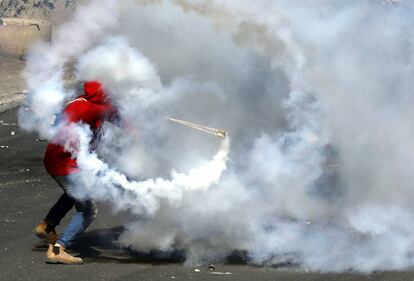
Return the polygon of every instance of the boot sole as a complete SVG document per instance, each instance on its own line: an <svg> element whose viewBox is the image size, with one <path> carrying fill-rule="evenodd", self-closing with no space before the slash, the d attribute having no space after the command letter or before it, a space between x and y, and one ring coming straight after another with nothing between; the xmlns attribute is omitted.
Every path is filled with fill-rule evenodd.
<svg viewBox="0 0 414 281"><path fill-rule="evenodd" d="M46 259L46 263L51 264L59 264L59 262L54 260Z"/></svg>
<svg viewBox="0 0 414 281"><path fill-rule="evenodd" d="M70 265L79 265L83 264L83 262L75 263L65 263L58 261L47 258L46 259L46 263L49 264L55 264Z"/></svg>

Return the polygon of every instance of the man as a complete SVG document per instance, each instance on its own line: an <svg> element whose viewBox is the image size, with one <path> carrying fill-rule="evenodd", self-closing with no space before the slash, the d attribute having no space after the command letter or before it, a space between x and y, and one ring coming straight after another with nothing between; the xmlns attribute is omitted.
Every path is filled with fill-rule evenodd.
<svg viewBox="0 0 414 281"><path fill-rule="evenodd" d="M64 192L51 209L43 221L34 229L35 233L38 237L46 240L50 243L48 248L46 262L51 263L74 264L79 264L83 263L83 259L72 256L65 251L66 248L71 246L76 238L85 231L95 218L97 213L97 209L94 203L90 200L81 201L72 197L69 192L73 183L79 176L80 171L76 162L76 156L65 150L63 141L67 140L68 130L69 126L63 126L49 143L46 150L44 158L44 163L47 171L57 182ZM102 124L106 121L114 121L117 117L117 112L106 95L100 83L96 81L84 82L84 94L67 104L64 110L64 116L67 125L80 122L88 125L93 133L92 143L99 141L99 134ZM72 219L62 234L58 237L55 228L60 222L66 214L75 205L76 212ZM76 144L71 144L72 148L76 151Z"/></svg>

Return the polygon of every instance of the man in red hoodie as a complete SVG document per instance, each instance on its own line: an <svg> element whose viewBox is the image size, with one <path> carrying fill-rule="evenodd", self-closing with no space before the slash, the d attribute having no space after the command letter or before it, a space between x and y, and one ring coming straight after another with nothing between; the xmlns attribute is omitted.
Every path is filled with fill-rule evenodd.
<svg viewBox="0 0 414 281"><path fill-rule="evenodd" d="M68 126L63 126L49 143L45 152L44 161L47 172L56 180L64 192L51 209L44 220L35 228L35 234L39 237L46 240L50 243L47 254L46 262L50 263L79 264L84 263L82 259L68 254L65 249L71 246L76 238L91 224L97 214L97 209L94 203L90 200L81 201L73 198L69 193L71 186L79 176L80 171L77 165L76 156L64 149L66 138ZM100 83L96 81L84 82L84 94L75 99L67 104L64 110L64 117L67 124L76 123L81 122L88 125L93 133L92 143L97 141L102 124L106 121L114 122L118 117L116 110L106 95ZM60 222L66 214L74 205L76 209L76 213L62 234L58 237L55 228Z"/></svg>

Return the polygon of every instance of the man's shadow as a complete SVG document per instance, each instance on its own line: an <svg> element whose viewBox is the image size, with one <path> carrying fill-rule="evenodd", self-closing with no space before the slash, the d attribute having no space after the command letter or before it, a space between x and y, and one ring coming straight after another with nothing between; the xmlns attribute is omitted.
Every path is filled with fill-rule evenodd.
<svg viewBox="0 0 414 281"><path fill-rule="evenodd" d="M118 263L144 263L156 265L170 263L183 263L185 259L184 251L179 250L168 252L164 252L153 250L149 252L141 252L127 247L123 247L117 242L121 234L124 230L124 227L119 226L117 227L102 229L97 229L85 232L77 238L75 243L68 251L69 253L80 256L87 262ZM33 247L33 251L45 251L47 248L47 244L40 242Z"/></svg>
<svg viewBox="0 0 414 281"><path fill-rule="evenodd" d="M78 252L82 258L83 257L93 262L97 262L136 263L163 264L168 263L182 263L185 259L184 252L180 251L162 252L153 250L149 252L142 252L129 248L121 246L118 242L120 236L125 227L119 226L114 228L104 229L97 229L85 233L77 239L76 244L72 248L72 250Z"/></svg>
<svg viewBox="0 0 414 281"><path fill-rule="evenodd" d="M120 235L124 232L124 227L120 226L111 228L90 230L84 233L76 239L76 243L67 251L72 254L78 255L83 258L86 262L91 263L95 262L102 263L140 263L157 265L173 263L180 264L184 262L186 258L184 250L177 250L166 252L156 250L152 250L148 252L143 252L130 248L121 246L118 242ZM224 262L227 264L248 264L247 252L243 251L234 251ZM43 243L35 246L33 251L44 251L47 249L47 245Z"/></svg>

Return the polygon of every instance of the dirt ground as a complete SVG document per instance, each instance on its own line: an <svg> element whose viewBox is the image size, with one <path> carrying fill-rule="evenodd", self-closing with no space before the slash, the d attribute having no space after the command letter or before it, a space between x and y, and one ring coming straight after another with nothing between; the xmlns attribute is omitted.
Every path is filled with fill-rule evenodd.
<svg viewBox="0 0 414 281"><path fill-rule="evenodd" d="M35 0L2 0L0 3L0 17L19 17L28 18L45 19L50 21L54 24L57 25L68 19L76 6L76 4L83 1L77 0L41 0L43 1Z"/></svg>
<svg viewBox="0 0 414 281"><path fill-rule="evenodd" d="M0 112L17 105L23 101L25 97L24 93L26 88L24 81L21 75L25 62L22 60L4 57L0 57Z"/></svg>

